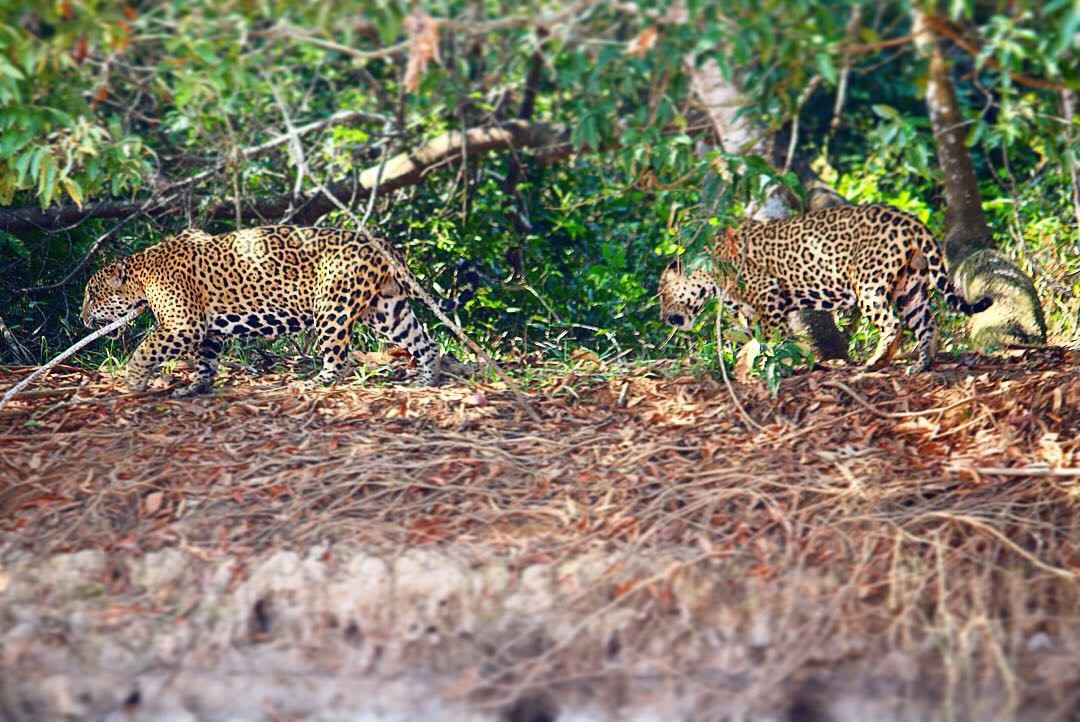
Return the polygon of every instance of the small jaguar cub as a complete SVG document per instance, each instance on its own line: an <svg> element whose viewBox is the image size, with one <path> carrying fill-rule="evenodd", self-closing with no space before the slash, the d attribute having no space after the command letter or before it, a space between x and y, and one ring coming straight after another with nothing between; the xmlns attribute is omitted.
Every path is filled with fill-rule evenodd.
<svg viewBox="0 0 1080 722"><path fill-rule="evenodd" d="M663 272L658 288L662 319L685 331L708 298L716 296L726 303L736 302L749 316L757 315L766 331L783 327L790 313L805 309L829 310L855 305L880 331L880 341L865 365L875 368L888 362L898 349L903 323L915 334L918 361L908 372L926 371L933 365L934 327L927 288L932 284L953 307L971 316L991 306L990 296L971 303L960 297L949 278L937 243L927 227L908 213L883 205L833 207L773 221L746 223L728 236L718 236L713 255L722 268L714 272L700 269L685 277L674 263Z"/></svg>

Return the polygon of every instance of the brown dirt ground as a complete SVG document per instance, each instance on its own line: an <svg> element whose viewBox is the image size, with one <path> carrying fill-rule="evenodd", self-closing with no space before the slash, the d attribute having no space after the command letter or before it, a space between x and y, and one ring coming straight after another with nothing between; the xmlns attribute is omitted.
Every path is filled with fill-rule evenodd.
<svg viewBox="0 0 1080 722"><path fill-rule="evenodd" d="M436 698L463 703L461 718L545 719L530 703L629 717L628 709L659 709L683 719L859 719L851 704L878 704L876 719L990 719L1065 719L1080 703L1080 528L1080 371L1072 352L1051 349L998 358L968 357L911 378L897 370L824 369L785 380L774 399L756 386L671 374L664 366L615 370L584 357L571 375L538 368L528 396L543 420L531 421L499 385L480 382L425 389L347 384L324 390L306 389L287 376L228 371L214 396L179 401L155 392L126 395L105 375L64 366L0 411L0 668L90 680L86 699L64 699L17 673L0 683L0 711L9 719L73 719L110 710L161 719L165 707L182 719L322 719L327 710L357 710L346 696L298 707L284 697L251 717L223 713L243 695L196 705L186 697L131 695L115 675L153 685L149 670L168 667L166 686L177 690L193 656L211 649L328 649L358 630L396 634L382 606L403 601L302 602L305 585L327 585L363 558L389 559L394 579L430 574L432 564L474 575L498 565L499 580L416 617L433 636L423 656L385 653L355 673L371 677L423 668ZM85 671L92 639L117 637L116 619L146 632L105 680ZM319 566L322 582L266 582L283 552ZM222 577L219 593L237 602L235 623L223 637L210 635L224 602L209 610L205 579ZM166 581L148 582L135 572L175 551L183 568ZM161 652L162 627L190 626L182 651ZM309 603L302 635L284 620ZM0 388L12 385L26 370L10 369L0 375ZM462 634L470 603L482 620ZM679 694L643 692L678 682ZM418 554L425 573L400 564ZM79 570L51 579L41 569Z"/></svg>

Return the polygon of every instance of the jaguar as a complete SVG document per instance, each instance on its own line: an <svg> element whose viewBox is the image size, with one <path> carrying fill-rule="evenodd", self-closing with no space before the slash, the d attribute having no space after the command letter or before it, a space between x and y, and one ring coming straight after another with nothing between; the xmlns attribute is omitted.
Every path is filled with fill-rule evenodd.
<svg viewBox="0 0 1080 722"><path fill-rule="evenodd" d="M928 371L934 361L934 328L928 288L932 285L951 306L969 315L984 311L993 302L989 296L971 303L960 296L949 277L938 244L930 230L914 216L888 205L838 205L777 220L747 223L730 232L718 234L712 252L714 268L699 268L686 275L676 261L663 271L658 288L662 320L677 328L688 330L707 299L718 296L729 307L757 317L766 333L783 329L793 312L806 309L831 310L854 306L880 330L879 342L865 365L874 369L888 363L897 351L904 325L915 336L917 360L908 372Z"/></svg>
<svg viewBox="0 0 1080 722"><path fill-rule="evenodd" d="M158 323L129 359L123 380L131 390L143 390L166 360L194 356L197 361L194 382L173 392L177 397L211 392L225 336L258 336L270 338L315 328L322 366L314 381L320 384L334 383L346 370L350 334L355 321L360 321L407 350L419 367L418 384L433 385L439 382L439 350L410 307L407 279L397 276L386 255L393 252L400 268L407 269L402 258L388 243L363 232L325 227L263 226L215 235L192 228L99 269L86 284L81 316L88 327L104 326L136 309L150 308ZM451 311L474 295L477 275L471 266L458 268L466 283L458 298L442 305Z"/></svg>

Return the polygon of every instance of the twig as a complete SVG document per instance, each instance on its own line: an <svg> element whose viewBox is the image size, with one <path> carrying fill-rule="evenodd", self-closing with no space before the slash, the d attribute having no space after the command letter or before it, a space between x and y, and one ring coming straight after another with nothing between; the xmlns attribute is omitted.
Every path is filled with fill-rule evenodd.
<svg viewBox="0 0 1080 722"><path fill-rule="evenodd" d="M1000 530L973 516L935 511L918 515L915 519L919 520L935 518L953 522L964 523L993 537L1020 556L1026 559L1034 566L1051 574L1068 579L1076 579L1080 576L1077 572L1060 568L1046 563L1001 532ZM938 549L943 545L937 544Z"/></svg>
<svg viewBox="0 0 1080 722"><path fill-rule="evenodd" d="M350 56L357 60L364 61L389 57L406 52L409 47L409 42L405 41L383 48L371 51L362 50L311 35L298 28L285 28L271 31L266 36L271 37L281 37L305 43Z"/></svg>
<svg viewBox="0 0 1080 722"><path fill-rule="evenodd" d="M846 40L848 44L842 49L843 58L833 110L828 132L830 136L838 129L842 112L846 97L852 61L851 43L856 38L861 25L863 6L856 3L845 29Z"/></svg>
<svg viewBox="0 0 1080 722"><path fill-rule="evenodd" d="M161 193L155 192L132 212L114 225L107 231L96 239L90 246L79 261L60 281L50 284L19 289L19 293L31 293L57 289L63 287L76 273L80 271L105 241L126 225L144 213L155 204ZM161 203L168 203L176 198L176 193L167 200Z"/></svg>
<svg viewBox="0 0 1080 722"><path fill-rule="evenodd" d="M389 153L390 144L388 143L383 146L381 153L380 161L373 186L372 186L365 212L359 224L359 230L363 233L366 229L366 224L372 214L385 167ZM389 120L386 126L388 130L390 126Z"/></svg>
<svg viewBox="0 0 1080 722"><path fill-rule="evenodd" d="M719 302L717 310L715 328L715 339L717 350L717 356L721 371L722 378L740 415L749 426L759 431L764 427L752 419L743 406L734 389L728 377L725 364L722 353L722 347L721 320L725 303Z"/></svg>
<svg viewBox="0 0 1080 722"><path fill-rule="evenodd" d="M141 312L142 308L131 311L124 316L88 335L36 370L24 379L6 391L0 401L0 410L4 407L12 397L30 384L33 380L47 372L64 360L98 338L111 332L134 320Z"/></svg>
<svg viewBox="0 0 1080 722"><path fill-rule="evenodd" d="M908 412L888 412L878 409L848 385L840 381L834 380L828 380L821 383L822 386L832 387L843 391L861 406L876 415L883 418L908 418L924 416L936 413L942 413L974 401L1000 394L1001 390L978 396L972 396L942 407Z"/></svg>
<svg viewBox="0 0 1080 722"><path fill-rule="evenodd" d="M287 131L288 141L287 145L291 159L296 167L296 177L293 185L292 200L285 216L291 218L299 202L304 179L307 167L303 146L299 139L298 130L293 123L287 108L278 91L276 84L264 73L275 102L281 112Z"/></svg>
<svg viewBox="0 0 1080 722"><path fill-rule="evenodd" d="M841 49L844 53L849 54L872 52L899 45L904 45L910 43L916 37L914 33L906 34L905 35L865 44L846 44Z"/></svg>
<svg viewBox="0 0 1080 722"><path fill-rule="evenodd" d="M0 336L4 336L3 337L10 348L13 355L20 360L25 361L33 362L32 355L28 353L24 346L18 342L18 340L7 326L2 316L0 316Z"/></svg>
<svg viewBox="0 0 1080 722"><path fill-rule="evenodd" d="M49 388L26 391L14 394L13 398L20 401L24 400L44 398L69 397L87 388L86 384L79 386L65 387L50 389Z"/></svg>
<svg viewBox="0 0 1080 722"><path fill-rule="evenodd" d="M534 27L546 29L568 21L576 14L598 4L598 0L578 0L566 7L548 15L523 14L484 22L441 18L431 18L440 27L467 36L475 36L507 29L517 29ZM359 61L366 61L394 56L409 51L409 42L405 41L384 48L373 50L363 50L314 36L298 28L286 27L269 31L266 35L270 37L282 37L310 44L347 55Z"/></svg>
<svg viewBox="0 0 1080 722"><path fill-rule="evenodd" d="M792 123L788 147L783 168L780 174L786 174L790 168L794 155L798 138L801 111L803 107L822 80L821 74L815 74L811 79L803 91L798 97L793 115Z"/></svg>
<svg viewBox="0 0 1080 722"><path fill-rule="evenodd" d="M326 118L296 127L261 144L239 150L237 156L242 160L253 158L282 145L290 143L293 137L303 136L318 130L339 125L344 125L360 120L372 122L388 123L389 117L379 114L356 110L345 110L336 112ZM226 166L231 160L223 158L207 169L170 185L170 189L179 189L194 185L212 176Z"/></svg>
<svg viewBox="0 0 1080 722"><path fill-rule="evenodd" d="M1067 478L1080 476L1080 469L1074 468L1025 467L973 467L974 471L981 474L1004 476L1027 477L1040 476L1063 477Z"/></svg>

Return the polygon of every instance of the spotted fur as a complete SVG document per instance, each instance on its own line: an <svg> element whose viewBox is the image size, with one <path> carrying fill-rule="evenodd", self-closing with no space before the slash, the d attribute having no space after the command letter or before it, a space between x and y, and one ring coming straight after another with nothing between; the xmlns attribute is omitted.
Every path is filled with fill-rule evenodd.
<svg viewBox="0 0 1080 722"><path fill-rule="evenodd" d="M225 335L258 335L269 338L296 332L309 327L317 329L323 366L315 381L329 385L345 371L351 329L357 319L408 350L420 368L419 383L438 383L438 348L413 313L403 280L395 276L383 252L367 234L339 229L268 226L213 236L193 228L99 270L86 285L81 319L90 327L104 325L136 308L150 307L159 323L127 363L125 380L130 389L142 389L168 359L193 355L197 358L195 382L175 394L190 395L211 391Z"/></svg>
<svg viewBox="0 0 1080 722"><path fill-rule="evenodd" d="M902 323L915 334L918 360L912 371L928 370L933 362L934 327L930 309L928 289L932 284L951 306L969 315L985 310L991 303L989 296L971 304L959 296L948 275L937 242L926 226L909 214L885 205L834 207L774 221L747 223L729 236L719 236L713 253L723 267L714 272L700 269L686 277L673 264L664 271L659 286L661 318L679 328L688 329L707 298L717 296L729 304L736 303L750 315L757 315L766 329L782 328L792 312L806 309L829 310L855 305L881 332L877 348L866 363L873 368L889 361L898 348Z"/></svg>

